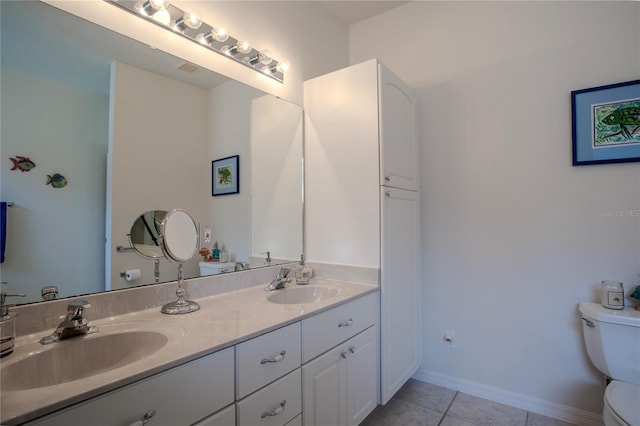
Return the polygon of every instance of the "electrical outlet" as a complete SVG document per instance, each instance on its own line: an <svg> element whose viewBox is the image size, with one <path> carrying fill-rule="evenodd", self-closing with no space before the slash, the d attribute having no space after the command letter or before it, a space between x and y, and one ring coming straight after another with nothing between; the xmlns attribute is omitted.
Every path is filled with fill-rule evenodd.
<svg viewBox="0 0 640 426"><path fill-rule="evenodd" d="M211 228L204 228L204 243L210 243L211 241Z"/></svg>

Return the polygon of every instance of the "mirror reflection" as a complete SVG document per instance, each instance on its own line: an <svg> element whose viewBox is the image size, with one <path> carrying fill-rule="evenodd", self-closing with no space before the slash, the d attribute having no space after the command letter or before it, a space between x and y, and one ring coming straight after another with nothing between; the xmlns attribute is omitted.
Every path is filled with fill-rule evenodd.
<svg viewBox="0 0 640 426"><path fill-rule="evenodd" d="M154 210L143 213L135 220L131 228L129 236L131 246L135 249L137 253L144 257L154 259L158 259L164 257L161 246L161 228L162 222L167 212L163 210Z"/></svg>
<svg viewBox="0 0 640 426"><path fill-rule="evenodd" d="M1 181L2 200L14 203L8 214L5 262L0 265L3 281L9 281L9 290L27 293L29 302L40 301L43 286L57 285L60 298L177 279L175 267L153 250L153 238L142 236L142 252L148 249L149 260L132 251L118 251L117 246L130 247L140 230L134 225L144 212L168 211L177 207L191 212L197 225L201 247L212 249L215 242L226 247L229 261L253 268L298 260L302 251L302 112L300 107L195 66L39 2L2 2L1 27L1 131L3 162ZM239 155L239 193L212 198L212 160ZM194 256L183 264L185 278L199 277L201 256ZM36 165L28 171L11 170L11 158L27 157ZM138 280L126 281L122 272L134 269L142 271ZM155 212L146 218L151 231L155 231ZM66 186L46 184L58 179L56 174L65 178ZM270 252L271 262L267 262L265 253Z"/></svg>

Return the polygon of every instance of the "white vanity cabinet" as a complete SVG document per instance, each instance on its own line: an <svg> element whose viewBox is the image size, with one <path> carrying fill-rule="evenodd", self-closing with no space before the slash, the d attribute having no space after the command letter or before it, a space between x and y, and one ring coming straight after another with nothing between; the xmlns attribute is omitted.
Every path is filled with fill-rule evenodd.
<svg viewBox="0 0 640 426"><path fill-rule="evenodd" d="M99 425L103 424L128 426L144 420L146 414L149 419L147 425L191 425L232 404L234 400L234 348L231 347L147 378L34 421L28 425ZM211 425L220 424L211 422L203 424Z"/></svg>
<svg viewBox="0 0 640 426"><path fill-rule="evenodd" d="M302 366L304 400L303 405L304 426L348 426L357 425L377 406L378 384L377 362L378 358L377 329L375 323L377 308L377 294L371 294L302 321L303 339L303 360L308 361Z"/></svg>
<svg viewBox="0 0 640 426"><path fill-rule="evenodd" d="M305 184L310 190L305 193L305 238L309 243L305 256L318 262L359 265L380 268L380 335L381 403L386 403L420 366L420 306L419 181L416 115L416 98L411 89L375 58L304 82L305 138Z"/></svg>

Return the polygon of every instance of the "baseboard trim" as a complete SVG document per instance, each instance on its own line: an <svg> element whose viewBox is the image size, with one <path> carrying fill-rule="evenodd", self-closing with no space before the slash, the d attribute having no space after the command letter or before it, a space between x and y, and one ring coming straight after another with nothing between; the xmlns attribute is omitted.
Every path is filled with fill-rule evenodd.
<svg viewBox="0 0 640 426"><path fill-rule="evenodd" d="M412 376L414 379L462 392L475 396L522 409L573 424L584 426L604 426L602 415L563 405L496 388L479 383L458 378L451 376L429 371L421 368Z"/></svg>

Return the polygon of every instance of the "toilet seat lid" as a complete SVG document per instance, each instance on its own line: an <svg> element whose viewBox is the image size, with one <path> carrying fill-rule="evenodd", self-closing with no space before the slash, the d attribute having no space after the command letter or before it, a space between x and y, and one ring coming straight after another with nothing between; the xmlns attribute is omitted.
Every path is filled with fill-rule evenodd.
<svg viewBox="0 0 640 426"><path fill-rule="evenodd" d="M607 387L605 393L605 403L613 410L615 414L631 426L640 426L640 385L617 381L613 380Z"/></svg>

